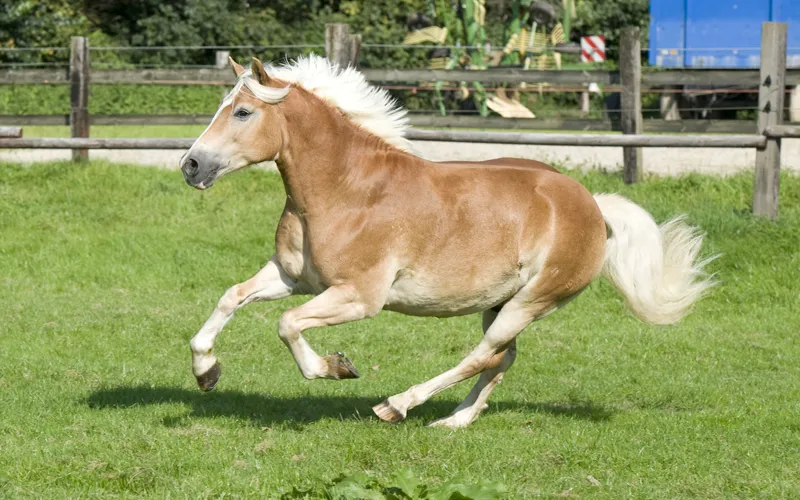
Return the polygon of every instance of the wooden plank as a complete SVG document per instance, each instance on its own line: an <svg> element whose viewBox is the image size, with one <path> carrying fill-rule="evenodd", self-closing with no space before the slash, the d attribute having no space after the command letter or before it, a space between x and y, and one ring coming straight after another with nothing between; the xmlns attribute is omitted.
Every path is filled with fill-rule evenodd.
<svg viewBox="0 0 800 500"><path fill-rule="evenodd" d="M756 135L626 135L604 134L567 134L438 130L410 129L407 133L407 137L412 140L451 142L470 142L500 144L545 145L613 147L673 147L696 148L763 148L767 141L767 137ZM33 138L29 139L0 139L0 149L71 149L75 148L90 149L189 149L196 139L111 139L89 138Z"/></svg>
<svg viewBox="0 0 800 500"><path fill-rule="evenodd" d="M197 115L94 115L89 118L92 125L200 125L207 126L211 121L214 115L208 115L201 114ZM0 118L0 123L2 123L2 118Z"/></svg>
<svg viewBox="0 0 800 500"><path fill-rule="evenodd" d="M572 119L550 118L539 119L521 118L505 118L497 116L486 117L457 115L451 116L423 115L414 114L409 116L410 125L416 127L453 128L496 129L519 130L565 130L612 131L611 121L583 119Z"/></svg>
<svg viewBox="0 0 800 500"><path fill-rule="evenodd" d="M189 149L196 139L155 139L141 138L131 139L127 138L115 139L89 138L24 138L22 139L0 139L0 149L129 149Z"/></svg>
<svg viewBox="0 0 800 500"><path fill-rule="evenodd" d="M223 85L233 85L234 79L232 71L228 68L221 69L213 68L159 68L155 69L115 70L96 70L92 72L92 84L116 84L120 83L139 84L200 84Z"/></svg>
<svg viewBox="0 0 800 500"><path fill-rule="evenodd" d="M0 138L22 138L22 127L0 127Z"/></svg>
<svg viewBox="0 0 800 500"><path fill-rule="evenodd" d="M774 125L772 126L768 126L764 129L763 134L768 137L787 138L800 138L800 126L794 125Z"/></svg>
<svg viewBox="0 0 800 500"><path fill-rule="evenodd" d="M596 119L573 119L551 118L538 119L467 116L458 115L452 116L424 115L409 115L410 126L418 127L524 130L534 130L607 131L619 130L612 121ZM714 133L737 134L755 134L757 130L755 121L739 120L695 120L667 121L656 119L643 120L643 128L645 133ZM90 125L207 125L214 115L90 115ZM0 115L0 125L45 125L58 126L69 125L69 115Z"/></svg>
<svg viewBox="0 0 800 500"><path fill-rule="evenodd" d="M483 83L524 83L585 84L594 82L601 84L611 84L619 82L618 73L610 71L592 70L583 71L575 70L552 71L527 70L511 68L491 68L483 71L459 70L403 69L361 69L365 76L371 82L399 83L404 82L427 82L442 81L446 82L475 81Z"/></svg>
<svg viewBox="0 0 800 500"><path fill-rule="evenodd" d="M644 132L657 133L704 133L727 134L756 134L756 125L754 121L740 120L686 120L676 121L654 120L644 120L643 123Z"/></svg>
<svg viewBox="0 0 800 500"><path fill-rule="evenodd" d="M88 138L90 129L88 108L89 86L89 59L88 40L84 37L71 37L70 69L71 101L70 124L70 135L74 138ZM72 161L88 161L88 149L72 150Z"/></svg>
<svg viewBox="0 0 800 500"><path fill-rule="evenodd" d="M14 85L21 84L70 84L69 69L2 69L0 72L0 84L6 85L10 84Z"/></svg>
<svg viewBox="0 0 800 500"><path fill-rule="evenodd" d="M0 124L9 125L25 125L48 126L62 126L69 125L69 115L0 115Z"/></svg>
<svg viewBox="0 0 800 500"><path fill-rule="evenodd" d="M643 131L642 123L641 84L641 56L640 33L638 28L626 28L621 31L620 52L621 102L621 125L623 134L638 135ZM623 177L626 184L638 182L642 176L643 157L641 148L635 147L626 147L623 151Z"/></svg>
<svg viewBox="0 0 800 500"><path fill-rule="evenodd" d="M764 22L762 26L761 59L759 97L758 132L763 134L770 128L782 124L784 107L787 36L787 23ZM781 137L772 136L767 139L766 147L756 152L753 210L754 215L773 219L777 217L778 211L781 147Z"/></svg>
<svg viewBox="0 0 800 500"><path fill-rule="evenodd" d="M405 136L412 140L452 142L468 142L506 144L545 145L616 147L675 147L698 148L754 148L763 147L766 143L766 137L755 135L628 135L602 134L566 134L544 133L464 131L411 129Z"/></svg>
<svg viewBox="0 0 800 500"><path fill-rule="evenodd" d="M578 85L594 82L606 85L620 83L619 72L599 70L566 70L560 71L542 70L524 70L517 68L500 67L481 71L413 69L361 69L367 79L373 82L393 83L447 81L476 81L484 83L544 83ZM181 84L231 85L235 82L229 69L203 68L157 68L153 69L97 69L92 71L92 84ZM710 89L731 86L756 88L759 83L759 70L717 70L683 69L647 71L642 74L642 84L645 88L675 85L687 85ZM63 69L0 69L0 84L70 84L68 72ZM800 68L787 70L786 85L800 85Z"/></svg>

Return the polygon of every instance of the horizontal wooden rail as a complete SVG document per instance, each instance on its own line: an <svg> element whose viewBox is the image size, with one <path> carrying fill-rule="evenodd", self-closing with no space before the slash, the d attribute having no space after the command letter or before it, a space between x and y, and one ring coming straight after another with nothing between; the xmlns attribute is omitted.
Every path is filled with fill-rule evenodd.
<svg viewBox="0 0 800 500"><path fill-rule="evenodd" d="M409 116L411 126L418 127L524 130L614 131L620 129L619 124L611 120L595 119L545 118L540 119L467 116L460 115L444 116L413 114ZM691 120L669 121L657 119L643 120L644 132L653 133L711 133L744 134L756 133L756 125L754 121L740 120ZM211 114L187 114L183 115L90 115L90 125L207 125L213 119ZM0 124L11 125L53 125L58 126L69 125L69 115L0 115Z"/></svg>
<svg viewBox="0 0 800 500"><path fill-rule="evenodd" d="M752 135L707 136L662 135L565 134L552 134L509 132L486 132L412 129L405 134L410 140L477 143L613 147L673 147L696 148L763 148L767 140L766 136ZM193 144L194 139L109 139L87 138L29 138L27 139L0 139L0 148L27 149L187 149Z"/></svg>
<svg viewBox="0 0 800 500"><path fill-rule="evenodd" d="M800 126L792 125L774 125L772 126L767 126L764 131L764 135L768 137L781 138L800 138Z"/></svg>
<svg viewBox="0 0 800 500"><path fill-rule="evenodd" d="M463 70L400 69L365 69L361 70L369 81L376 82L419 82L450 81L455 82L466 81L486 83L550 83L573 84L588 84L594 82L601 84L619 83L619 77L617 72L592 70L583 71L571 70L558 71L528 70L503 68L477 71Z"/></svg>
<svg viewBox="0 0 800 500"><path fill-rule="evenodd" d="M623 135L601 134L544 134L538 133L459 131L411 129L405 136L412 140L476 143L579 146L612 147L673 147L696 148L764 148L767 137L755 135L703 136L669 135Z"/></svg>
<svg viewBox="0 0 800 500"><path fill-rule="evenodd" d="M22 138L22 127L0 127L0 138Z"/></svg>
<svg viewBox="0 0 800 500"><path fill-rule="evenodd" d="M111 139L89 138L26 138L22 139L0 139L0 149L189 149L196 139L173 139L127 138Z"/></svg>
<svg viewBox="0 0 800 500"><path fill-rule="evenodd" d="M409 121L413 127L490 129L523 130L575 131L620 131L620 121L604 119L542 118L531 119L527 118L516 118L464 116L409 115ZM737 134L756 134L756 125L753 121L741 120L691 120L669 121L658 119L647 119L643 121L644 133L714 133ZM4 123L1 116L0 123Z"/></svg>
<svg viewBox="0 0 800 500"><path fill-rule="evenodd" d="M511 68L493 68L481 71L414 69L375 69L365 68L361 70L370 81L387 83L443 81L447 82L474 81L485 83L542 83L579 85L591 83L606 84L618 84L620 80L618 71L596 70L526 70ZM91 84L195 84L230 85L234 81L230 70L207 68L163 68L159 69L122 69L118 70L98 69L91 71ZM759 70L716 70L682 69L678 70L656 70L642 72L642 87L683 85L710 88L724 86L757 87L759 83ZM0 69L0 84L69 84L67 69ZM800 68L787 70L785 84L790 85L800 85Z"/></svg>

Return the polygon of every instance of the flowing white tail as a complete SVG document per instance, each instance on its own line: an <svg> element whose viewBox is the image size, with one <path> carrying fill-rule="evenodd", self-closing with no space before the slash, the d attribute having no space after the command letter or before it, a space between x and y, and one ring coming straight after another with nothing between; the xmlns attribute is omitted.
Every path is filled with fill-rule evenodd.
<svg viewBox="0 0 800 500"><path fill-rule="evenodd" d="M696 258L701 248L703 237L697 229L684 223L681 216L658 226L650 214L641 207L621 196L612 194L602 194L594 196L611 231L607 243L603 273L622 293L633 311L641 320L656 324L668 324L677 322L687 314L695 302L715 283L704 271L704 267L712 258L697 262Z"/></svg>

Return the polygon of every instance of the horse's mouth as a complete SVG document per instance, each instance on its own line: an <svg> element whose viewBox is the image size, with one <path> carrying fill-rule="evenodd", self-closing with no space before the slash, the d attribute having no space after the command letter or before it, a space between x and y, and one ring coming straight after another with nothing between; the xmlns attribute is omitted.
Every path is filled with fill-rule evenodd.
<svg viewBox="0 0 800 500"><path fill-rule="evenodd" d="M199 190L205 190L212 187L218 176L218 169L215 169L207 175L204 179L199 182L194 178L184 175L186 183L190 186L195 188Z"/></svg>

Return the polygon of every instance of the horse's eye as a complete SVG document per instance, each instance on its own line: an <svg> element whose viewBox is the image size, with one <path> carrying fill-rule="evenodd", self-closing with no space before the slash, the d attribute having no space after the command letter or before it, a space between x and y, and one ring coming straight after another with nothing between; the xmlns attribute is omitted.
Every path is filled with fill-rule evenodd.
<svg viewBox="0 0 800 500"><path fill-rule="evenodd" d="M234 116L241 119L246 118L251 114L251 112L242 108L238 108L234 113Z"/></svg>

